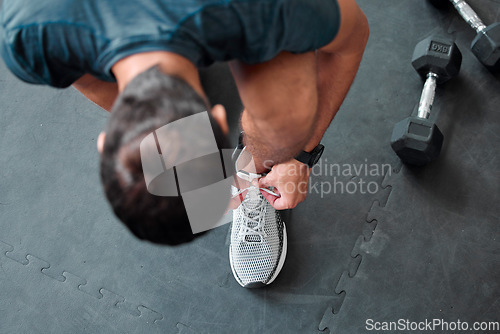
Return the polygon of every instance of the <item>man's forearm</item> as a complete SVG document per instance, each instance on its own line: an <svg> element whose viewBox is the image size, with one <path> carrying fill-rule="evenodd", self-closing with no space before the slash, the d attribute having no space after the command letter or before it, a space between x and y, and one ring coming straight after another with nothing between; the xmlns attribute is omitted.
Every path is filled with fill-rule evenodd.
<svg viewBox="0 0 500 334"><path fill-rule="evenodd" d="M287 161L300 151L308 141L312 132L317 110L317 82L315 53L293 54L289 52L283 52L269 61L264 63L252 65L245 64L239 61L232 61L230 65L245 109L241 121L242 128L245 132L245 144L254 157L258 170L264 171L274 164Z"/></svg>

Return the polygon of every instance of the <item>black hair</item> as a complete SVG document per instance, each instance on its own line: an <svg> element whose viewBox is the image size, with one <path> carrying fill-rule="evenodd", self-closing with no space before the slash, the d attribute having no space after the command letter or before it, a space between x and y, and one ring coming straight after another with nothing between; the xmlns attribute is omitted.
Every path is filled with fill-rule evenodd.
<svg viewBox="0 0 500 334"><path fill-rule="evenodd" d="M149 134L162 126L190 115L209 110L201 96L195 92L193 88L183 80L177 77L164 74L156 65L133 78L116 100L106 126L106 136L100 163L100 174L105 194L115 214L129 229L136 237L156 243L174 245L190 241L195 237L192 233L182 197L163 197L150 194L146 187L140 155L140 143ZM208 113L219 149L228 147L226 137L213 117ZM173 133L171 138L175 138L178 134ZM182 147L182 142L175 144Z"/></svg>

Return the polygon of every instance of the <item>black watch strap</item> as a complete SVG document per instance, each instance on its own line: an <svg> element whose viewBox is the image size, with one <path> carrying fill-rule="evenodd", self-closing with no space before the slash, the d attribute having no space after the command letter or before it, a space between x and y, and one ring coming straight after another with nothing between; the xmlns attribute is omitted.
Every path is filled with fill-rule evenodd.
<svg viewBox="0 0 500 334"><path fill-rule="evenodd" d="M297 160L307 165L311 168L318 162L324 150L324 146L322 144L318 144L311 152L307 152L303 151L298 154L295 158Z"/></svg>

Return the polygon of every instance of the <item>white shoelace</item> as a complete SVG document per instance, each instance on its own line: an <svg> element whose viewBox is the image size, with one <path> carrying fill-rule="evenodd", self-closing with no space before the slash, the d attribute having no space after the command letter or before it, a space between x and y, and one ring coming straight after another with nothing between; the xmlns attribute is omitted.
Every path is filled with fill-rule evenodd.
<svg viewBox="0 0 500 334"><path fill-rule="evenodd" d="M233 199L248 190L247 196L243 200L240 205L243 211L242 223L237 237L241 240L246 241L246 236L259 236L260 242L263 242L266 235L264 228L264 218L266 210L265 209L266 200L260 192L262 190L272 195L279 197L279 195L266 188L258 188L252 185L246 188L240 189L233 195ZM246 149L245 146L240 153L235 163L235 169L238 177L251 183L256 179L258 179L264 175L248 172L238 168L239 161ZM255 205L256 200L260 201L260 204ZM249 206L250 202L253 202L251 207Z"/></svg>
<svg viewBox="0 0 500 334"><path fill-rule="evenodd" d="M260 193L260 189L274 196L280 196L267 188L258 188L254 186L250 186L246 188L240 189L237 193L233 194L233 198L238 196L248 190L249 192L258 192L258 194L252 195L247 195L240 205L243 210L243 220L238 233L238 238L242 240L246 240L245 236L252 235L258 235L260 240L259 242L263 242L264 238L266 235L263 224L263 218L265 214L265 209L266 199ZM249 202L257 199L253 196L258 196L261 203L255 206L249 207Z"/></svg>

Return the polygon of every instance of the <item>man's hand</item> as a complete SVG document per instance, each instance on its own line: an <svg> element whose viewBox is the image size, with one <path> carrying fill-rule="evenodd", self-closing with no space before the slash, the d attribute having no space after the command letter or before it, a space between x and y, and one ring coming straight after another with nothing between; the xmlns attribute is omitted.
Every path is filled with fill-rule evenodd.
<svg viewBox="0 0 500 334"><path fill-rule="evenodd" d="M279 193L280 197L274 196L266 192L261 190L263 195L276 210L281 210L294 208L296 205L305 200L307 194L310 171L308 166L294 159L273 166L271 171L266 176L259 179L259 188L275 187L274 193Z"/></svg>

